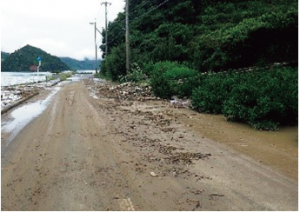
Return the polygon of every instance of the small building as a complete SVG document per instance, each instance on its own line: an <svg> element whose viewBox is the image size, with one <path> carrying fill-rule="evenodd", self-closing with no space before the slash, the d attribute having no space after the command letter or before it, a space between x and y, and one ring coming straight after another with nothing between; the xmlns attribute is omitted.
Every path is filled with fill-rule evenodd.
<svg viewBox="0 0 300 212"><path fill-rule="evenodd" d="M35 72L37 71L37 66L35 65L31 65L29 68L30 71Z"/></svg>

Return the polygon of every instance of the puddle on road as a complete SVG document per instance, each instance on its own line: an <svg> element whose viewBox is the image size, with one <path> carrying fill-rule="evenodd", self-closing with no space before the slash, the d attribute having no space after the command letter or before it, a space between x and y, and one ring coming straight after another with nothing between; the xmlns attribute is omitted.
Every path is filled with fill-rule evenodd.
<svg viewBox="0 0 300 212"><path fill-rule="evenodd" d="M4 132L10 134L8 140L9 143L27 124L35 118L39 116L47 107L50 102L50 101L55 94L59 91L61 87L55 87L54 89L49 95L46 99L42 100L32 103L26 104L12 111L11 116L12 120L9 121L3 124L2 128L2 132Z"/></svg>
<svg viewBox="0 0 300 212"><path fill-rule="evenodd" d="M67 81L77 82L82 80L84 79L88 79L93 77L93 74L76 74L71 77L67 78Z"/></svg>
<svg viewBox="0 0 300 212"><path fill-rule="evenodd" d="M68 81L76 82L81 80L81 78L79 77L75 77L77 76L73 77L67 78L67 82Z"/></svg>
<svg viewBox="0 0 300 212"><path fill-rule="evenodd" d="M225 120L223 115L198 114L194 112L191 112L191 116L185 117L180 116L179 120L186 125L191 125L194 130L206 137L223 144L227 145L236 150L255 159L257 161L272 167L295 179L298 179L298 127L281 127L279 131L264 131L256 130L245 124L240 123L228 122Z"/></svg>

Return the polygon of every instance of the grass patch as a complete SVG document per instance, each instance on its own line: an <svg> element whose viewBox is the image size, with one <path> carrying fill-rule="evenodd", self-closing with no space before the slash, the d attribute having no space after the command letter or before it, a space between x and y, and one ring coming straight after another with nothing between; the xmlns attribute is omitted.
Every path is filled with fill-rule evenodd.
<svg viewBox="0 0 300 212"><path fill-rule="evenodd" d="M68 78L72 76L72 73L68 72L69 73L60 73L59 75L60 81L64 81Z"/></svg>

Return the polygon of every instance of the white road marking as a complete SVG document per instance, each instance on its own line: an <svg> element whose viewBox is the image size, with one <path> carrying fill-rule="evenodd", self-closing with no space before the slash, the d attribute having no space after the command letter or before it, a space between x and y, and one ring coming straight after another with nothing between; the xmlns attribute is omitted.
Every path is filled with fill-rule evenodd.
<svg viewBox="0 0 300 212"><path fill-rule="evenodd" d="M132 203L130 198L126 198L128 199L120 199L119 202L120 209L123 211L135 211L135 210Z"/></svg>

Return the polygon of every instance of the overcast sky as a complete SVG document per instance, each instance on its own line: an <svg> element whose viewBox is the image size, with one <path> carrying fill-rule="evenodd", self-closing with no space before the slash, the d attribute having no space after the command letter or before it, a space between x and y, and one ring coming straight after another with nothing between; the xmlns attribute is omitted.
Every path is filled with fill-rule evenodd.
<svg viewBox="0 0 300 212"><path fill-rule="evenodd" d="M1 0L1 51L11 53L19 49L28 44L39 48L55 56L66 56L81 60L85 57L91 58L95 58L94 37L94 26L88 23L93 22L96 17L97 27L101 32L103 27L105 27L105 6L100 4L105 0ZM108 20L112 21L116 18L118 13L123 11L125 5L124 0L109 0L113 4L108 7ZM97 41L100 46L102 39L101 35L97 32ZM98 53L98 59L100 56L100 49Z"/></svg>

